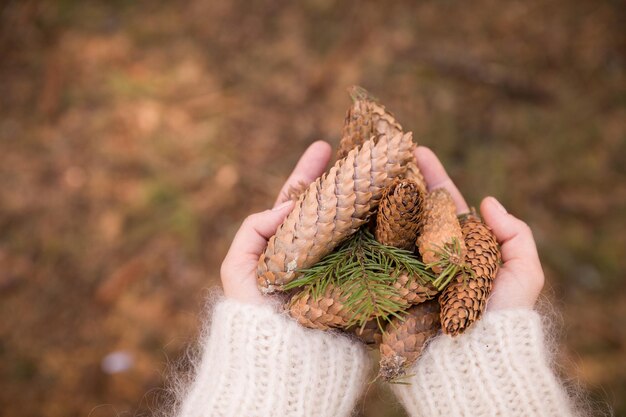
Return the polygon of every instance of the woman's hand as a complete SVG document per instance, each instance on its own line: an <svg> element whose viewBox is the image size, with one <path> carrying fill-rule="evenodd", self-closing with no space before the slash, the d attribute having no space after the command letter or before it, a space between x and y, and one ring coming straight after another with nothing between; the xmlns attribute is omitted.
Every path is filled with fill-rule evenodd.
<svg viewBox="0 0 626 417"><path fill-rule="evenodd" d="M291 187L297 187L301 184L310 184L324 172L331 155L331 148L329 144L322 141L318 141L309 146L300 159L292 173L282 188L273 208L268 210L250 215L244 221L236 234L229 250L222 264L220 273L225 295L230 298L247 303L261 304L268 302L269 298L262 295L257 285L256 270L259 257L265 249L268 240L276 231L278 227L293 208L294 203L288 199L288 192Z"/></svg>
<svg viewBox="0 0 626 417"><path fill-rule="evenodd" d="M533 308L544 283L544 276L531 230L527 224L508 213L504 207L493 197L487 197L481 203L480 210L485 223L491 227L501 247L503 265L500 268L494 283L493 291L487 305L487 311L520 308ZM449 191L455 202L458 215L469 211L468 206L462 195L447 174L443 166L436 156L430 149L423 147L418 147L415 153L418 165L424 176L429 189L445 188Z"/></svg>

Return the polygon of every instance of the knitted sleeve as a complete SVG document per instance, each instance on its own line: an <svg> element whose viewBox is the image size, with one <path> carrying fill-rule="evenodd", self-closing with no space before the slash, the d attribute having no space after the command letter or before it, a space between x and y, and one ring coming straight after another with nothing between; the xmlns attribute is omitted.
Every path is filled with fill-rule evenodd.
<svg viewBox="0 0 626 417"><path fill-rule="evenodd" d="M532 310L510 310L487 314L466 333L455 338L443 334L432 341L414 367L407 385L396 385L392 387L411 417L460 416L481 417L485 416L532 417L536 416L555 417L565 417L574 415L566 393L550 367L549 357L544 340L540 316Z"/></svg>
<svg viewBox="0 0 626 417"><path fill-rule="evenodd" d="M336 334L305 329L289 318L276 312L272 306L257 306L244 304L231 300L223 300L215 306L209 331L202 344L203 352L192 383L183 396L178 417L259 416L349 416L367 378L369 363L365 350L358 342Z"/></svg>

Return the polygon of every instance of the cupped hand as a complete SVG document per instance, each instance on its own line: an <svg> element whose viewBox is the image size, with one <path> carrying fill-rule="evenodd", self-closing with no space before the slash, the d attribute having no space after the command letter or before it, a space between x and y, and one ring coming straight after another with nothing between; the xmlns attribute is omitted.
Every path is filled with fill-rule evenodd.
<svg viewBox="0 0 626 417"><path fill-rule="evenodd" d="M302 156L291 174L279 193L273 208L250 215L245 219L236 234L229 250L221 266L220 274L225 296L243 302L257 304L267 303L270 299L262 295L257 285L256 270L259 257L265 249L268 240L276 231L278 227L293 208L294 204L288 197L289 188L304 184L308 185L323 173L331 157L331 148L329 144L322 141L318 141L309 146Z"/></svg>
<svg viewBox="0 0 626 417"><path fill-rule="evenodd" d="M493 291L487 305L487 311L520 308L532 308L535 303L544 284L544 276L531 229L527 224L508 213L504 207L493 197L487 197L481 203L480 210L485 223L491 227L501 247L502 259L502 264L494 282ZM455 202L458 215L470 211L463 197L446 172L442 164L431 150L425 147L418 147L415 152L418 165L424 176L429 189L444 188L448 190Z"/></svg>

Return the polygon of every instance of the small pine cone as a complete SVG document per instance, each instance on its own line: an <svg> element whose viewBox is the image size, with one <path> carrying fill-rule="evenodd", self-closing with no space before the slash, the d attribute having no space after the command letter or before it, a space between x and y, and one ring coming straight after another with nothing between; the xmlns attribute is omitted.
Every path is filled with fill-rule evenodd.
<svg viewBox="0 0 626 417"><path fill-rule="evenodd" d="M380 345L382 338L382 332L380 328L379 324L377 320L374 319L366 322L364 326L355 326L347 330L353 333L362 341L366 344L376 346Z"/></svg>
<svg viewBox="0 0 626 417"><path fill-rule="evenodd" d="M460 252L458 256L462 260L465 254L465 246L461 229L456 213L456 208L452 198L447 190L441 188L432 191L426 196L424 207L424 212L422 218L422 224L419 236L416 243L424 263L428 264L442 260L438 253L445 249L447 245L452 245L456 240L460 247ZM441 267L434 267L433 271L437 273L441 272Z"/></svg>
<svg viewBox="0 0 626 417"><path fill-rule="evenodd" d="M427 188L425 180L422 174L415 161L415 159L407 164L407 171L405 175L405 178L413 181L418 184L422 193L427 194Z"/></svg>
<svg viewBox="0 0 626 417"><path fill-rule="evenodd" d="M305 290L293 296L287 306L290 314L295 319L302 325L309 328L324 330L332 328L348 328L351 321L354 317L354 313L348 308L344 304L346 297L336 286L329 285L324 294L315 298L309 291Z"/></svg>
<svg viewBox="0 0 626 417"><path fill-rule="evenodd" d="M388 111L381 105L364 89L360 87L354 86L349 90L353 103L352 107L348 110L345 120L341 139L337 153L337 159L345 157L349 151L356 147L360 146L366 141L379 135L395 136L397 134L402 132L402 127Z"/></svg>
<svg viewBox="0 0 626 417"><path fill-rule="evenodd" d="M378 208L377 221L375 236L376 240L382 244L412 251L415 249L415 244L420 224L424 195L420 190L418 184L408 179L397 179L386 188L384 192Z"/></svg>
<svg viewBox="0 0 626 417"><path fill-rule="evenodd" d="M282 290L283 285L296 279L296 270L312 266L335 248L340 243L355 232L367 222L376 209L384 189L393 179L405 174L407 162L411 160L414 146L410 133L392 136L382 135L376 140L370 139L359 148L352 151L343 159L337 161L330 171L312 183L298 200L294 208L279 227L275 235L270 238L267 247L259 260L257 268L258 284L262 292L269 293Z"/></svg>
<svg viewBox="0 0 626 417"><path fill-rule="evenodd" d="M469 213L460 220L467 250L465 261L467 265L472 270L474 275L459 273L444 290L439 300L441 307L441 319L444 332L453 336L463 333L471 324L480 318L485 308L488 297L491 291L493 282L498 271L501 258L499 247L491 229L475 215Z"/></svg>
<svg viewBox="0 0 626 417"><path fill-rule="evenodd" d="M427 341L438 332L440 327L439 314L439 304L433 300L415 306L407 310L403 320L395 318L387 325L380 346L381 357L379 374L384 380L389 381L406 375L407 370L420 356Z"/></svg>
<svg viewBox="0 0 626 417"><path fill-rule="evenodd" d="M439 291L429 282L425 284L420 283L417 279L413 279L407 273L400 273L393 285L398 292L399 296L409 304L411 305L418 304L431 299L437 295Z"/></svg>

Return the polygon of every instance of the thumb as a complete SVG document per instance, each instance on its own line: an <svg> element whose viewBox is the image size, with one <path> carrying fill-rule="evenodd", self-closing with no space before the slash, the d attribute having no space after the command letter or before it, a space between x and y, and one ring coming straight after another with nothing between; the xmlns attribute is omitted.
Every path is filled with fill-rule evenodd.
<svg viewBox="0 0 626 417"><path fill-rule="evenodd" d="M268 239L275 233L278 227L293 208L294 202L290 200L272 209L250 215L243 222L240 228L236 234L230 248L229 253L233 252L239 255L253 255L258 258L264 249Z"/></svg>
<svg viewBox="0 0 626 417"><path fill-rule="evenodd" d="M221 277L225 295L229 297L248 302L261 302L264 298L258 289L256 277L256 268L259 257L267 245L267 241L276 231L278 227L293 208L294 202L290 200L272 209L250 215L244 221L235 236L221 267Z"/></svg>
<svg viewBox="0 0 626 417"><path fill-rule="evenodd" d="M528 307L533 306L539 293L543 287L544 277L535 242L530 227L524 222L509 214L503 206L493 197L486 197L481 204L481 213L487 225L491 227L500 245L503 263L495 280L493 294L488 308L493 309L494 305L499 308Z"/></svg>

